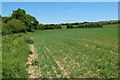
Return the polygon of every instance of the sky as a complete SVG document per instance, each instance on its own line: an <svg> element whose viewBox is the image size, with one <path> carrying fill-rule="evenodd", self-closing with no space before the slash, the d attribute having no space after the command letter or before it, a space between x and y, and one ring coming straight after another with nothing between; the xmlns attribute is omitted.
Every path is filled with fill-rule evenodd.
<svg viewBox="0 0 120 80"><path fill-rule="evenodd" d="M20 1L25 2L118 2L120 0L0 0L3 2L22 2Z"/></svg>
<svg viewBox="0 0 120 80"><path fill-rule="evenodd" d="M35 17L36 17L36 18L39 22L44 24L59 23L78 22L91 21L96 21L113 20L117 20L118 18L118 3L116 2L2 2L2 15L4 16L8 16L13 13L12 12L12 11L17 9L20 8L25 10L27 14L29 14Z"/></svg>

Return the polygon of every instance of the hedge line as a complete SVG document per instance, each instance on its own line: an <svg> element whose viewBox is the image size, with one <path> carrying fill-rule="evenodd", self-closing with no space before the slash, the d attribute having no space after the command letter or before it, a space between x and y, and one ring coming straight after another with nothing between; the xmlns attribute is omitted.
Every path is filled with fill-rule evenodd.
<svg viewBox="0 0 120 80"><path fill-rule="evenodd" d="M120 23L120 21L116 20L114 21L108 21L94 22L88 22L76 23L72 23L58 24L44 24L46 25L42 24L39 24L37 28L37 29L42 30L55 29L62 29L63 26L67 28L67 29L74 28L101 28L104 26L102 25L112 24L116 24Z"/></svg>
<svg viewBox="0 0 120 80"><path fill-rule="evenodd" d="M88 22L86 23L80 23L76 25L74 24L69 25L71 24L69 24L67 25L67 29L72 28L98 28L103 27L103 24L102 24L98 22Z"/></svg>
<svg viewBox="0 0 120 80"><path fill-rule="evenodd" d="M2 17L2 33L3 35L10 34L18 33L23 32L27 32L28 31L29 32L34 31L34 28L35 30L38 25L38 22L35 17L32 16L28 14L27 15L25 11L21 9L16 9L18 10L13 11L12 16L8 17Z"/></svg>
<svg viewBox="0 0 120 80"><path fill-rule="evenodd" d="M76 23L68 23L62 24L64 23L60 24L39 24L39 23L36 19L36 18L28 14L26 14L25 10L21 9L16 9L18 10L14 10L10 17L3 17L0 15L0 19L2 18L2 34L4 35L8 34L12 34L17 33L24 32L24 33L28 31L29 32L31 32L35 30L36 29L41 30L56 29L62 29L64 27L68 29L73 28L100 28L104 26L102 25L112 24L116 24L120 23L120 20L103 21L97 22L86 22L78 23L80 22Z"/></svg>

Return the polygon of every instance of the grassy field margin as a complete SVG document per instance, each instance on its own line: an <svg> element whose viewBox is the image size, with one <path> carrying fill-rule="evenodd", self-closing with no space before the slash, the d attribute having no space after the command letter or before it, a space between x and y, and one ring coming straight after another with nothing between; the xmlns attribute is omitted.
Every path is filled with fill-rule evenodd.
<svg viewBox="0 0 120 80"><path fill-rule="evenodd" d="M28 74L26 70L27 66L26 64L29 53L28 45L26 44L29 44L25 41L29 38L29 35L28 34L20 33L21 34L7 35L3 36L2 39L2 54L3 52L2 57L2 67L3 65L2 70L2 78L27 78L28 76Z"/></svg>

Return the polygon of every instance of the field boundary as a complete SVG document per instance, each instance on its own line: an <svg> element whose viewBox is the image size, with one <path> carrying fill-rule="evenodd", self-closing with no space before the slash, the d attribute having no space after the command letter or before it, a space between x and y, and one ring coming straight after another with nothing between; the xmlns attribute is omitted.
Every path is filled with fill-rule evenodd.
<svg viewBox="0 0 120 80"><path fill-rule="evenodd" d="M38 55L36 54L36 50L33 44L29 44L28 46L29 46L30 53L28 59L27 63L26 63L28 66L29 67L25 70L27 70L29 74L28 78L39 78L40 76L40 74L38 65L33 64L36 63L38 59Z"/></svg>

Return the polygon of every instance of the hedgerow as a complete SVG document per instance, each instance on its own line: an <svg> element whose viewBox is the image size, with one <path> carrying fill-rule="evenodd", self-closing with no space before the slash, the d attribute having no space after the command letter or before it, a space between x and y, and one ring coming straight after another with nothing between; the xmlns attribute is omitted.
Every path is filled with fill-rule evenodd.
<svg viewBox="0 0 120 80"><path fill-rule="evenodd" d="M11 34L24 32L28 31L29 32L34 31L34 29L36 29L38 25L38 22L35 17L32 16L28 14L26 14L25 10L19 9L15 10L14 10L12 14L12 16L8 17L2 17L2 22L3 26L2 24L3 29L1 30L3 30L2 33L3 35L7 34Z"/></svg>

